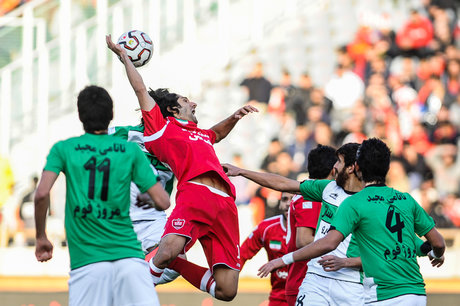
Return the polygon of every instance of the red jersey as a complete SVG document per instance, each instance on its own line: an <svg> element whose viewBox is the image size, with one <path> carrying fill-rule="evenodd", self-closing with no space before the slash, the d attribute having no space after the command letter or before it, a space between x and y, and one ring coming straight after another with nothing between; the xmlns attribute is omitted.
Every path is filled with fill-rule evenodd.
<svg viewBox="0 0 460 306"><path fill-rule="evenodd" d="M316 229L321 208L321 202L314 202L305 200L301 195L295 195L292 199L289 209L287 240L288 253L297 250L296 243L296 231L297 227L308 227L316 230ZM288 277L286 281L286 295L297 295L300 286L307 272L307 261L299 261L289 265L289 270Z"/></svg>
<svg viewBox="0 0 460 306"><path fill-rule="evenodd" d="M155 156L162 162L167 163L178 180L178 186L206 172L216 172L226 183L231 196L235 199L235 188L223 170L214 150L213 145L216 139L216 133L209 129L201 129L197 127L196 123L189 121L177 119L173 117L164 118L157 104L149 112L142 110L145 128L144 133L144 141L146 149Z"/></svg>
<svg viewBox="0 0 460 306"><path fill-rule="evenodd" d="M244 242L241 246L240 252L241 260L241 266L243 266L246 260L250 259L255 256L263 246L267 252L268 260L272 260L281 257L287 253L286 236L286 229L283 223L283 215L279 215L264 220L260 223ZM280 300L285 301L285 287L288 271L287 267L284 267L271 272L271 283L272 289L270 295L270 301L275 300Z"/></svg>

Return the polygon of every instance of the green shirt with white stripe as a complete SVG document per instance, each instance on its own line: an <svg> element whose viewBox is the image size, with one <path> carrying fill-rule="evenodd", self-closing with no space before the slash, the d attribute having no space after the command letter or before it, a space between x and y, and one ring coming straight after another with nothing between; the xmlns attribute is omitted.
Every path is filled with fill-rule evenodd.
<svg viewBox="0 0 460 306"><path fill-rule="evenodd" d="M425 285L416 259L418 240L414 233L422 237L434 227L434 221L414 199L407 193L403 193L383 185L367 187L360 192L346 199L339 208L331 225L346 237L351 233L358 244L364 271L367 277L371 277L376 285L373 289L375 298L379 301L407 294L425 295Z"/></svg>

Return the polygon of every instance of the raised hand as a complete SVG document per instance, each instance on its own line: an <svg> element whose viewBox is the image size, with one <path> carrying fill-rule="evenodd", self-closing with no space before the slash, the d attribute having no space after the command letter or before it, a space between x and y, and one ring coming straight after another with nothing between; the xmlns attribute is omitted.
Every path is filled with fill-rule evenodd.
<svg viewBox="0 0 460 306"><path fill-rule="evenodd" d="M240 119L246 115L250 113L257 112L259 112L257 108L251 105L246 105L236 111L234 114L234 117L238 119Z"/></svg>
<svg viewBox="0 0 460 306"><path fill-rule="evenodd" d="M114 43L111 38L111 37L110 33L109 35L106 35L106 42L109 49L113 52L120 58L123 60L124 55L128 55L126 54L126 50L119 45Z"/></svg>

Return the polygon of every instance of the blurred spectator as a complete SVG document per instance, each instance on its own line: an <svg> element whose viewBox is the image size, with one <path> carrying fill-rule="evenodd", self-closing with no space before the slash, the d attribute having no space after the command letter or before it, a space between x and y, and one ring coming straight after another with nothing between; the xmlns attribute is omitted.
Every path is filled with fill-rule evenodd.
<svg viewBox="0 0 460 306"><path fill-rule="evenodd" d="M332 127L336 132L341 129L341 125L346 118L349 117L354 107L359 100L363 98L364 90L364 84L360 77L347 68L340 64L336 68L336 70L331 79L325 84L325 96L332 101L333 109L333 121L334 125Z"/></svg>
<svg viewBox="0 0 460 306"><path fill-rule="evenodd" d="M401 161L408 176L410 187L410 191L420 187L423 181L433 173L426 163L424 157L416 151L415 147L411 145L405 140L403 147L402 154L396 157Z"/></svg>
<svg viewBox="0 0 460 306"><path fill-rule="evenodd" d="M253 192L251 192L251 186L254 186L254 184L250 182L253 182L241 176L228 177L235 187L236 192L236 196L235 201L236 205L248 205L252 196ZM243 164L242 154L238 153L233 154L232 164L238 167L243 168L248 168ZM254 192L256 188L254 187Z"/></svg>
<svg viewBox="0 0 460 306"><path fill-rule="evenodd" d="M267 104L270 99L270 93L272 89L272 84L264 77L263 64L258 61L249 76L244 79L240 84L240 86L244 86L248 92L248 102L252 103L253 102Z"/></svg>
<svg viewBox="0 0 460 306"><path fill-rule="evenodd" d="M298 125L295 130L295 141L287 146L286 149L292 158L296 169L300 172L306 172L308 165L308 161L307 157L309 153L314 147L316 145L314 139L310 138L311 132L307 126L302 125Z"/></svg>
<svg viewBox="0 0 460 306"><path fill-rule="evenodd" d="M276 161L277 157L281 152L283 150L283 146L279 139L280 138L274 138L270 141L267 154L263 159L261 164L260 169L270 172L274 172L271 168L272 163Z"/></svg>
<svg viewBox="0 0 460 306"><path fill-rule="evenodd" d="M23 198L19 206L19 217L21 221L20 231L24 233L25 242L27 246L31 246L35 245L35 231L34 210L35 212L34 205L34 198L35 192L38 182L38 177L33 175L30 186Z"/></svg>
<svg viewBox="0 0 460 306"><path fill-rule="evenodd" d="M313 84L310 75L307 73L303 73L300 77L299 81L297 85L287 101L286 102L286 111L294 114L296 122L296 125L304 125L307 120L307 109L311 106L312 102L311 103L310 95L313 89Z"/></svg>
<svg viewBox="0 0 460 306"><path fill-rule="evenodd" d="M438 194L434 186L433 181L433 177L426 179L421 185L419 189L415 190L411 193L416 200L433 219L437 227L442 228L450 228L455 227L453 223L444 213L442 204L438 201Z"/></svg>
<svg viewBox="0 0 460 306"><path fill-rule="evenodd" d="M11 11L17 7L25 1L17 0L3 0L1 1L0 2L0 16L1 16Z"/></svg>
<svg viewBox="0 0 460 306"><path fill-rule="evenodd" d="M286 111L286 105L291 105L292 103L291 101L296 90L294 86L292 85L291 76L288 70L283 69L280 82L278 85L275 85L271 92L269 101L268 106L268 111L279 115Z"/></svg>
<svg viewBox="0 0 460 306"><path fill-rule="evenodd" d="M398 46L402 52L405 56L411 56L424 57L429 53L428 47L430 43L434 36L433 27L429 19L421 15L416 9L412 9L410 15L409 19L397 33L396 38L396 42Z"/></svg>
<svg viewBox="0 0 460 306"><path fill-rule="evenodd" d="M448 194L447 196L442 199L442 203L443 211L444 215L457 227L460 227L460 198L458 194Z"/></svg>
<svg viewBox="0 0 460 306"><path fill-rule="evenodd" d="M263 220L280 214L281 213L278 206L280 197L281 197L281 192L271 189L264 187L258 187L254 196L251 200L249 205L253 212L253 218L254 224L259 224Z"/></svg>
<svg viewBox="0 0 460 306"><path fill-rule="evenodd" d="M394 159L390 162L390 166L386 179L386 184L390 187L394 188L401 191L402 192L409 192L410 190L410 184L409 179L402 163L402 162L396 159Z"/></svg>
<svg viewBox="0 0 460 306"><path fill-rule="evenodd" d="M460 190L460 162L458 158L458 151L456 146L452 144L441 144L436 146L425 155L426 161L427 163L433 171L434 175L434 184L441 197L443 197L449 194L457 194Z"/></svg>
<svg viewBox="0 0 460 306"><path fill-rule="evenodd" d="M460 59L451 59L447 61L445 73L442 76L442 83L446 90L446 94L450 96L450 100L452 103L460 92Z"/></svg>
<svg viewBox="0 0 460 306"><path fill-rule="evenodd" d="M449 111L449 119L455 126L459 127L460 125L460 94L458 94L454 103L450 106Z"/></svg>

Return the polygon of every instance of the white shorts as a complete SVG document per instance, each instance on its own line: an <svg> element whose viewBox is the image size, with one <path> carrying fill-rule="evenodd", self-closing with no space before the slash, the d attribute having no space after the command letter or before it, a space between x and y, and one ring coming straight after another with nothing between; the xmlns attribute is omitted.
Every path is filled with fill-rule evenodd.
<svg viewBox="0 0 460 306"><path fill-rule="evenodd" d="M404 306L426 306L427 302L426 296L424 295L406 294L407 295L403 295L389 299L374 302L366 303L366 306L370 305L381 306L399 306L397 305Z"/></svg>
<svg viewBox="0 0 460 306"><path fill-rule="evenodd" d="M166 222L167 218L160 218L153 221L133 221L133 228L137 235L138 239L142 245L142 249L146 255L148 253L147 249L158 245L162 236Z"/></svg>
<svg viewBox="0 0 460 306"><path fill-rule="evenodd" d="M299 292L297 298L296 305L309 305L313 306L334 305L340 306L345 305L355 306L364 305L364 288L362 284L350 282L324 277L311 273L307 273L305 278L299 288Z"/></svg>
<svg viewBox="0 0 460 306"><path fill-rule="evenodd" d="M148 263L139 258L127 258L114 261L106 261L90 264L84 266L70 271L69 288L69 306L155 306L160 305L158 297L150 275Z"/></svg>

